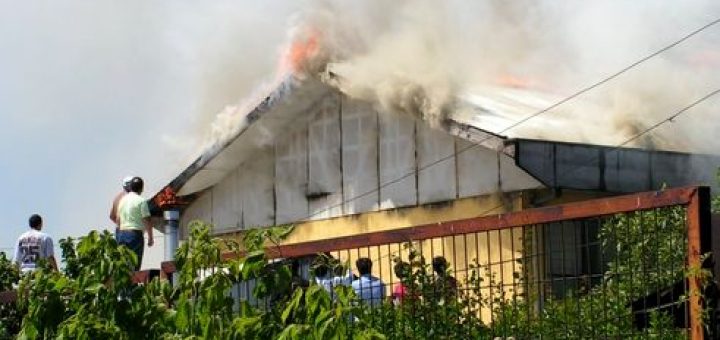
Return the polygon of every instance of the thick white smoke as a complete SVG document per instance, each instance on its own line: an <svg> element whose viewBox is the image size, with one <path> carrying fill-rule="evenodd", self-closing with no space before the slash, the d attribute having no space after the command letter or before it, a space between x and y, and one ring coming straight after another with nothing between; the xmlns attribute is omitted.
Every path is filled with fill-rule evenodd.
<svg viewBox="0 0 720 340"><path fill-rule="evenodd" d="M434 123L442 121L457 106L457 99L468 93L482 97L487 88L488 96L499 88L521 88L560 99L615 72L720 16L720 3L711 0L673 1L604 1L600 2L538 1L443 1L421 0L387 1L340 1L320 0L306 7L293 24L294 39L305 40L312 34L318 39L320 47L302 70L319 76L348 95L373 102L383 111L398 111L418 115ZM720 86L720 61L719 54L720 28L719 24L608 83L536 119L547 124L529 131L520 127L507 131L507 135L610 144L619 143ZM650 137L637 140L664 148L712 152L712 136L718 129L712 118L719 99L712 99L680 118L674 124L655 130ZM563 121L560 131L553 120ZM516 117L520 119L535 112L527 112Z"/></svg>

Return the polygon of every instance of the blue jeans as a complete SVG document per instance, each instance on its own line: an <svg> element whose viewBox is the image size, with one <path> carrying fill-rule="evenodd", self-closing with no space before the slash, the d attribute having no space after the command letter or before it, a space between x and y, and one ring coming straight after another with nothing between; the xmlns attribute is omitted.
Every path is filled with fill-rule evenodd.
<svg viewBox="0 0 720 340"><path fill-rule="evenodd" d="M135 253L138 261L135 270L139 270L142 262L143 253L144 249L144 241L143 232L139 230L116 230L115 238L119 245L124 245Z"/></svg>

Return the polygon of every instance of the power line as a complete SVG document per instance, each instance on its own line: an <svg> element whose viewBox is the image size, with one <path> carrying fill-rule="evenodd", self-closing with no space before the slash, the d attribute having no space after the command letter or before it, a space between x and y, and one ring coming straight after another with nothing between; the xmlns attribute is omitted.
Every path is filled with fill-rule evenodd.
<svg viewBox="0 0 720 340"><path fill-rule="evenodd" d="M616 150L641 137L647 134L668 122L674 122L674 119L687 112L701 103L720 93L720 88L710 92L704 96L687 105L666 118L639 132L622 142L614 146L609 150ZM575 166L560 174L559 176L563 176L578 170L580 167ZM598 156L591 156L583 162L578 163L587 163L595 160Z"/></svg>
<svg viewBox="0 0 720 340"><path fill-rule="evenodd" d="M720 88L709 93L701 98L690 104L686 106L672 115L657 123L653 125L641 132L623 142L614 148L618 148L627 144L646 134L660 126L668 122L673 122L675 118L686 112L699 104L712 97L720 93Z"/></svg>
<svg viewBox="0 0 720 340"><path fill-rule="evenodd" d="M703 31L719 23L720 22L720 18L719 18L695 30L666 46L638 60L601 80L586 87L553 104L546 108L532 114L516 122L499 132L498 134L501 134L514 128L535 117L545 113L567 102L604 84L612 80L643 63L655 57L680 44Z"/></svg>
<svg viewBox="0 0 720 340"><path fill-rule="evenodd" d="M548 112L579 96L592 90L612 80L643 63L671 49L703 31L719 23L720 23L720 17L691 32L658 50L642 58L598 81L577 91L545 108L538 111L526 117L521 119L500 131L496 134L500 135L526 122L531 119ZM484 142L493 137L489 136L477 142L430 163L405 174L393 180L383 183L378 187L350 198L339 203L325 208L317 212L311 214L303 219L308 219L336 208L341 207L345 204L359 199L375 193L386 187L399 182L424 170L430 167L451 159L456 156L479 146Z"/></svg>
<svg viewBox="0 0 720 340"><path fill-rule="evenodd" d="M720 87L675 112L666 118L642 131L637 133L626 140L614 146L609 150L616 150L636 139L651 132L665 123L672 122L681 115L687 112L701 103L720 93ZM484 216L491 212L504 206L504 204L499 204L480 213L478 216ZM559 175L562 176L569 174L581 168L577 164L575 166ZM395 251L379 257L376 259L379 260L392 256L399 251ZM579 162L579 164L584 164L591 161L600 156L591 156L583 162ZM411 242L414 240L411 239L406 242Z"/></svg>

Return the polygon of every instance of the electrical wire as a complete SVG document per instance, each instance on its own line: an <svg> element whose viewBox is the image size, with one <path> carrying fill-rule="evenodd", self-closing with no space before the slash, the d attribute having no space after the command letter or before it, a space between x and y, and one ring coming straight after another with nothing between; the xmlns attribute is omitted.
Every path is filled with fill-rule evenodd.
<svg viewBox="0 0 720 340"><path fill-rule="evenodd" d="M651 132L666 123L675 121L674 119L687 112L698 105L714 96L720 94L720 87L675 112L666 118L651 126L644 130L637 133L626 140L612 147L610 150L616 150L641 137ZM477 215L480 216L485 216L491 212L501 208L505 205L503 203L490 208ZM577 165L566 171L560 174L560 176L565 176L581 168ZM594 155L582 162L577 162L580 164L586 164L593 161L600 156ZM381 260L394 255L398 251L395 251L379 257L375 260ZM415 240L409 239L405 242L411 242Z"/></svg>
<svg viewBox="0 0 720 340"><path fill-rule="evenodd" d="M689 111L693 108L716 95L720 94L720 87L689 104L662 120L637 133L624 141L616 145L609 149L610 151L617 150L635 140L649 133L663 125L670 122L674 122L675 119L681 115ZM558 175L561 177L577 171L581 167L575 166ZM594 155L583 161L577 164L586 164L594 161L600 156Z"/></svg>
<svg viewBox="0 0 720 340"><path fill-rule="evenodd" d="M603 78L596 82L579 90L545 108L533 113L528 116L521 119L500 131L496 134L500 135L538 116L548 112L579 96L592 90L614 79L630 70L651 59L679 45L692 37L713 26L720 23L720 17L689 33L656 51ZM334 205L329 206L311 214L300 220L307 220L331 210L344 206L346 204L380 191L380 190L403 180L440 163L447 161L460 154L470 150L479 146L484 142L494 137L489 136L475 143L456 151L449 155L419 167L395 179L382 183L376 188L350 198Z"/></svg>
<svg viewBox="0 0 720 340"><path fill-rule="evenodd" d="M692 37L713 26L720 23L720 17L707 24L687 34L679 39L648 55L613 73L599 81L587 86L557 102L518 121L512 124L498 133L501 134L514 128L535 117L545 113L557 107L614 79L630 70L651 59L679 45Z"/></svg>
<svg viewBox="0 0 720 340"><path fill-rule="evenodd" d="M720 93L720 88L711 92L692 103L686 106L672 115L646 129L616 146L615 149L623 146L631 142L655 129L664 124L669 122L673 122L676 118L699 104Z"/></svg>

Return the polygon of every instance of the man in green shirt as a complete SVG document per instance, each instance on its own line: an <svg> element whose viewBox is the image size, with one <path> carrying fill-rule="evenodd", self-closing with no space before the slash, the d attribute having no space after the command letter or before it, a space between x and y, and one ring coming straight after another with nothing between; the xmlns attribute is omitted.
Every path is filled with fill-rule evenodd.
<svg viewBox="0 0 720 340"><path fill-rule="evenodd" d="M144 246L143 228L148 234L147 246L152 247L154 243L153 232L147 200L140 196L144 187L144 181L139 177L133 177L129 184L129 192L123 196L118 205L117 214L119 225L116 235L116 239L119 244L127 246L130 249L137 255L137 261L136 271L140 268L142 261Z"/></svg>

